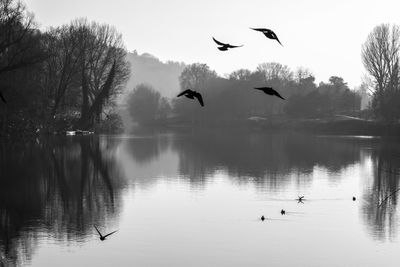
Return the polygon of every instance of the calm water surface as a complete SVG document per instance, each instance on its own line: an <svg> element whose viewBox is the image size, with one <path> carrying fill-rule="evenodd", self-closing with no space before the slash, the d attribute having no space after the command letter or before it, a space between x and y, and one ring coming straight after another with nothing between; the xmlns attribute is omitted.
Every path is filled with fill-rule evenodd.
<svg viewBox="0 0 400 267"><path fill-rule="evenodd" d="M339 136L313 136L286 134L237 133L220 131L197 133L188 131L179 133L146 133L116 136L62 137L38 140L28 144L0 144L0 261L6 265L49 266L399 266L400 259L398 194L392 194L382 206L377 205L399 187L400 167L400 141L393 139ZM104 242L98 239L93 223L104 233L119 229ZM295 199L303 194L306 200L299 204ZM263 222L259 219L262 214L268 219ZM281 209L286 209L286 215L279 214Z"/></svg>

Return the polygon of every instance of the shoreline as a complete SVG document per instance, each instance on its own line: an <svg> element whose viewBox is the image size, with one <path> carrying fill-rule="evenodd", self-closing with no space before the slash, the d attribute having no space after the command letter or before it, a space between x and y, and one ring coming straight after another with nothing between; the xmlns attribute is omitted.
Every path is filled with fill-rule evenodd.
<svg viewBox="0 0 400 267"><path fill-rule="evenodd" d="M329 120L323 119L301 120L259 120L255 121L249 120L225 121L220 121L195 123L163 121L159 121L155 123L136 125L127 130L115 131L102 131L90 132L90 134L78 134L75 136L86 136L110 134L122 134L131 132L164 131L185 131L189 130L204 131L221 130L254 132L277 133L291 133L314 134L339 135L360 136L400 137L400 123L387 123L375 121L359 120ZM4 141L11 140L29 140L44 137L68 136L68 131L40 133L33 132L14 136L0 136Z"/></svg>

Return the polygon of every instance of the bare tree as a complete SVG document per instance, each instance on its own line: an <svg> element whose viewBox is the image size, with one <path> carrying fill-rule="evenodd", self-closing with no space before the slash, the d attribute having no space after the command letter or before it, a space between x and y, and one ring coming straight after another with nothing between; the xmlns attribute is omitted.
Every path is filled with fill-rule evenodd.
<svg viewBox="0 0 400 267"><path fill-rule="evenodd" d="M314 77L314 74L307 68L303 67L299 67L295 70L295 74L294 74L296 82L300 83L304 80L310 77Z"/></svg>
<svg viewBox="0 0 400 267"><path fill-rule="evenodd" d="M266 81L271 80L277 80L288 81L292 80L293 76L293 74L289 67L287 65L283 65L279 63L275 62L270 62L266 63L262 63L258 65L256 71L262 73L264 76Z"/></svg>
<svg viewBox="0 0 400 267"><path fill-rule="evenodd" d="M28 13L25 7L20 1L14 0L0 0L0 92L1 104L6 103L8 107L1 111L0 124L0 135L6 134L6 129L11 129L12 127L27 128L35 124L31 120L27 123L18 124L17 121L29 114L31 118L35 117L39 112L37 107L38 101L29 101L30 96L34 96L41 95L36 91L37 81L36 68L40 68L39 64L47 56L42 48L41 39L42 35L36 26L32 15ZM31 108L30 113L25 102L29 102ZM28 86L28 80L30 90L26 90Z"/></svg>
<svg viewBox="0 0 400 267"><path fill-rule="evenodd" d="M50 121L54 120L58 111L62 107L66 107L69 112L80 112L80 120L77 126L84 128L90 128L96 118L99 120L104 110L114 99L121 90L129 76L130 70L126 57L126 51L123 44L121 35L112 26L89 22L85 19L78 19L67 25L51 29L45 34L43 42L49 56L43 65L42 85L48 100L49 117Z"/></svg>
<svg viewBox="0 0 400 267"><path fill-rule="evenodd" d="M211 70L210 69L208 65L199 63L193 63L195 64L188 65L182 72L179 78L180 84L182 90L190 88L196 90L200 90L204 89L204 84L209 80L217 77L217 73L215 71Z"/></svg>
<svg viewBox="0 0 400 267"><path fill-rule="evenodd" d="M387 107L389 107L386 102L389 95L398 92L399 88L399 63L400 41L400 28L396 25L382 24L375 27L372 32L368 35L367 39L362 48L362 60L365 67L369 74L372 76L375 87L373 102L373 106L379 115L386 117L391 116L388 113Z"/></svg>
<svg viewBox="0 0 400 267"><path fill-rule="evenodd" d="M21 2L13 0L0 0L0 74L28 66L39 62L43 60L44 56L40 48L40 44L39 40L40 36L40 32L35 28L35 24L32 15L28 14L25 7Z"/></svg>
<svg viewBox="0 0 400 267"><path fill-rule="evenodd" d="M250 70L246 69L238 69L240 70L233 71L233 72L229 74L229 79L234 80L239 80L243 81L250 80L252 72Z"/></svg>
<svg viewBox="0 0 400 267"><path fill-rule="evenodd" d="M99 119L104 108L108 101L112 100L120 91L129 77L130 70L128 62L126 60L126 51L123 44L121 34L118 33L114 27L104 24L99 24L94 22L90 23L85 19L78 19L71 24L75 32L79 39L80 59L80 77L82 92L82 98L80 126L84 128L90 127L93 123L95 118Z"/></svg>
<svg viewBox="0 0 400 267"><path fill-rule="evenodd" d="M74 90L77 86L75 79L79 72L79 61L82 56L82 51L79 50L79 38L73 31L73 26L69 25L51 29L44 35L43 42L49 56L45 61L43 65L42 77L42 85L46 95L49 99L50 119L54 118L62 102L67 103L66 96L69 92L75 95L79 95L78 91ZM76 97L70 101L72 102L76 102Z"/></svg>

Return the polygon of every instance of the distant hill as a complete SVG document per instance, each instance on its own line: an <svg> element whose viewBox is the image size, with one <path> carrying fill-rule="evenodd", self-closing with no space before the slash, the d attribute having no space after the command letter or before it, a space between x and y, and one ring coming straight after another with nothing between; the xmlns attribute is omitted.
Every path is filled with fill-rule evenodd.
<svg viewBox="0 0 400 267"><path fill-rule="evenodd" d="M135 51L128 54L128 60L131 65L131 76L127 84L127 91L132 90L137 85L141 83L149 84L156 90L160 92L162 96L169 97L173 97L180 91L179 82L179 77L182 71L185 67L185 63L171 61L163 62L154 56L147 53L139 54Z"/></svg>

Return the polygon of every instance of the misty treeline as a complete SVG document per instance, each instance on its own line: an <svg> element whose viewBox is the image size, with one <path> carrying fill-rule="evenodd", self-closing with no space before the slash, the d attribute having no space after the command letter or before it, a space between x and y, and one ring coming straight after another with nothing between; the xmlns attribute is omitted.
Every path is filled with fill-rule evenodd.
<svg viewBox="0 0 400 267"><path fill-rule="evenodd" d="M136 121L143 123L156 123L170 117L172 122L195 123L203 122L216 123L226 122L230 123L243 121L245 119L266 120L270 121L276 118L280 123L284 119L334 119L336 115L354 116L385 123L398 123L400 118L400 72L399 68L400 52L400 26L396 25L382 24L375 27L368 36L361 49L362 61L367 72L360 87L356 90L350 90L343 78L336 76L331 76L327 82L315 83L315 77L307 68L299 68L293 71L288 66L274 62L261 63L254 71L242 69L233 72L226 77L219 76L205 64L198 63L189 65L183 70L179 78L181 91L190 88L200 92L203 96L206 108L201 108L197 103L184 98L174 98L169 101L161 97L151 86L141 85L128 96L128 103L135 103L135 107L129 105L131 114ZM277 90L287 101L268 96L252 88L262 86L270 86ZM132 100L138 95L158 99L157 101L136 101ZM144 117L145 109L153 111ZM151 103L152 108L143 103ZM362 101L365 110L361 111ZM148 93L142 93L146 89Z"/></svg>
<svg viewBox="0 0 400 267"><path fill-rule="evenodd" d="M70 129L92 129L99 126L100 121L112 128L121 122L115 112L114 101L129 76L130 70L126 58L126 52L121 36L114 27L94 22L90 22L85 19L77 19L68 24L57 27L53 27L45 31L39 30L34 18L22 3L16 0L0 0L0 92L6 103L0 100L0 133L4 135L13 135L25 132L49 132Z"/></svg>
<svg viewBox="0 0 400 267"><path fill-rule="evenodd" d="M316 85L314 76L309 70L302 68L292 71L288 66L273 62L259 64L255 71L241 69L233 72L226 77L219 76L205 64L196 63L186 66L179 78L181 91L189 88L199 91L203 96L205 107L201 107L197 101L192 101L186 98L174 98L170 101L164 98L152 87L144 84L138 86L129 94L127 102L131 115L138 123L156 123L168 118L175 122L190 123L219 123L224 122L229 123L242 122L247 119L271 119L284 117L290 119L313 118L328 118L338 114L356 116L360 110L361 98L359 94L349 89L345 81L341 77L333 76L328 81ZM270 86L276 89L286 100L268 96L253 87Z"/></svg>

